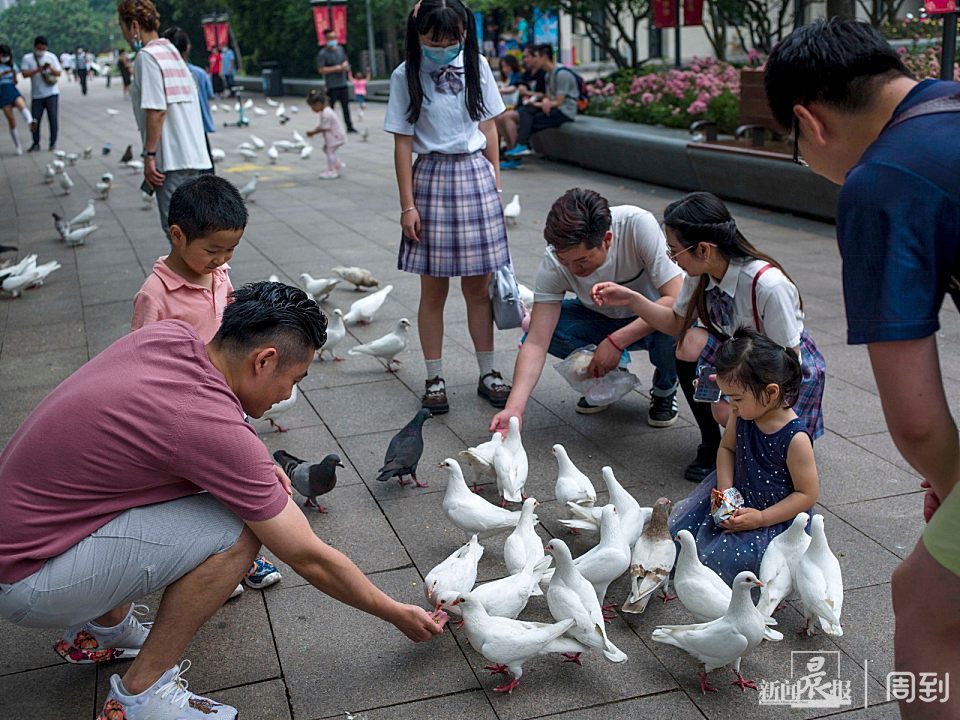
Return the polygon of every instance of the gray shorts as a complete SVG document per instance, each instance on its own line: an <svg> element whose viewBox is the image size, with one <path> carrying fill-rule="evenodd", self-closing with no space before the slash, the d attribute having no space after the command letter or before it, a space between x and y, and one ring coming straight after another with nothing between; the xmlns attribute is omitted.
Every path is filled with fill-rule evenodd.
<svg viewBox="0 0 960 720"><path fill-rule="evenodd" d="M165 588L215 555L228 549L236 543L244 527L243 521L208 493L127 510L60 555L48 560L40 570L12 585L0 584L0 617L21 626L71 628L94 619L114 608Z"/></svg>

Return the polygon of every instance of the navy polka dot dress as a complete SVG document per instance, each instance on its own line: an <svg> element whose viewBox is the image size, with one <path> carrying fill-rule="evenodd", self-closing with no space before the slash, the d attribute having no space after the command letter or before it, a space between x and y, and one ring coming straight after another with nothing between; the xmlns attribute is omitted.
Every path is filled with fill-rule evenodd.
<svg viewBox="0 0 960 720"><path fill-rule="evenodd" d="M682 529L690 530L696 540L701 561L720 575L729 586L740 571L748 570L757 574L763 553L771 540L790 526L791 520L772 526L732 533L717 525L711 515L711 492L716 486L716 472L709 475L689 496L677 504L669 520L671 534L675 536ZM797 417L778 431L769 435L762 432L754 422L737 418L736 427L736 454L733 486L739 490L744 499L744 506L762 510L775 504L794 491L786 460L788 447L793 437L800 432L805 432L803 421Z"/></svg>

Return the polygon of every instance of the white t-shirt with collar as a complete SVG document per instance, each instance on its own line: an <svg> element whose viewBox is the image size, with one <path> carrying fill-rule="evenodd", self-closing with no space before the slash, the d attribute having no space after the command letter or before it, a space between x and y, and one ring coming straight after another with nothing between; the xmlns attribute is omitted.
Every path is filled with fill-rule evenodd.
<svg viewBox="0 0 960 720"><path fill-rule="evenodd" d="M446 154L472 153L485 148L487 140L479 128L479 122L471 119L466 106L466 87L458 94L437 92L430 72L439 69L438 65L426 58L421 59L420 78L424 96L418 121L414 124L409 123L406 117L410 101L406 76L406 62L402 63L393 71L390 81L390 91L384 127L386 131L395 134L413 136L413 151L418 154L434 152ZM486 111L480 121L496 118L506 110L495 78L486 59L480 55L479 62L481 92ZM450 64L456 67L463 67L463 53Z"/></svg>
<svg viewBox="0 0 960 720"><path fill-rule="evenodd" d="M764 260L753 258L735 258L730 260L727 269L719 284L710 276L706 290L719 286L722 291L733 298L732 325L719 327L723 332L732 336L738 327L745 326L760 332L774 342L785 347L792 348L799 346L804 327L804 315L800 307L800 297L797 287L776 267L771 267L762 274L757 282L756 293L757 312L761 321L762 329L755 326L753 307L753 281L756 274L768 263ZM685 276L682 288L673 308L675 315L684 316L700 281L700 276Z"/></svg>
<svg viewBox="0 0 960 720"><path fill-rule="evenodd" d="M651 213L638 207L626 205L611 208L613 238L606 259L596 271L587 277L578 277L560 264L553 247L548 245L536 276L533 302L560 303L567 292L572 292L589 309L611 318L626 318L636 316L629 308L595 306L590 291L596 283L612 281L630 288L655 301L660 298L659 288L682 273L681 269L668 258L666 240L656 219Z"/></svg>
<svg viewBox="0 0 960 720"><path fill-rule="evenodd" d="M56 70L63 71L57 56L48 50L41 56L39 64L33 52L25 54L20 63L21 71L28 70L34 70L48 63ZM31 99L41 99L61 94L57 84L50 85L43 78L41 73L30 76L31 86Z"/></svg>

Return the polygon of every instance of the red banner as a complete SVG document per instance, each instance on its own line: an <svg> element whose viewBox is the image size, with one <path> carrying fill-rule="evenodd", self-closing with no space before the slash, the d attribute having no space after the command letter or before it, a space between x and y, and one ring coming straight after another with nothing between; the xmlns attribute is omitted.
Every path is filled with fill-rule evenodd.
<svg viewBox="0 0 960 720"><path fill-rule="evenodd" d="M337 34L338 43L345 45L347 41L347 8L345 3L332 4L332 28ZM330 13L326 4L316 4L312 6L318 45L323 45L325 41L324 33L331 27Z"/></svg>
<svg viewBox="0 0 960 720"><path fill-rule="evenodd" d="M218 45L222 48L229 46L229 24L225 22L216 23L217 39Z"/></svg>
<svg viewBox="0 0 960 720"><path fill-rule="evenodd" d="M213 48L216 42L215 32L216 28L214 23L204 23L202 26L206 48L208 52Z"/></svg>
<svg viewBox="0 0 960 720"><path fill-rule="evenodd" d="M229 46L229 22L205 22L202 26L206 48L209 52L215 46L222 48Z"/></svg>
<svg viewBox="0 0 960 720"><path fill-rule="evenodd" d="M676 27L676 0L653 0L654 23L656 27L662 29ZM683 26L695 26L702 25L702 19L704 0L683 0Z"/></svg>
<svg viewBox="0 0 960 720"><path fill-rule="evenodd" d="M924 7L927 14L942 14L957 12L956 0L924 0Z"/></svg>

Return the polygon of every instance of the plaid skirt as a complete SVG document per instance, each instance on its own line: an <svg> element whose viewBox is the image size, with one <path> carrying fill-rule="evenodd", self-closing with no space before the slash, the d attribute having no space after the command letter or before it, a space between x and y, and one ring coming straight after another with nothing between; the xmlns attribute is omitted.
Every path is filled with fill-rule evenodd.
<svg viewBox="0 0 960 720"><path fill-rule="evenodd" d="M824 432L822 413L822 400L825 383L825 372L826 366L824 358L805 329L800 337L802 381L798 398L793 408L803 423L808 434L815 440L822 436ZM715 365L722 341L708 332L706 345L699 358L698 365Z"/></svg>
<svg viewBox="0 0 960 720"><path fill-rule="evenodd" d="M438 277L478 276L495 271L509 262L509 256L504 215L496 188L494 171L481 151L469 154L450 154L432 153L418 157L413 170L413 197L421 222L420 243L402 236L399 250L398 269L417 274Z"/></svg>

